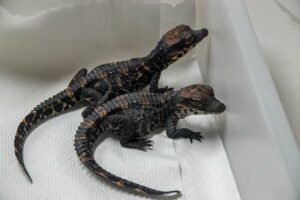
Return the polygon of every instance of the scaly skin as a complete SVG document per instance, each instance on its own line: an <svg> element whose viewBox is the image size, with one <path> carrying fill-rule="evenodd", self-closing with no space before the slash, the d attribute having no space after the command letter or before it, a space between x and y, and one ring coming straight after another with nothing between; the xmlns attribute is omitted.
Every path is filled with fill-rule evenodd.
<svg viewBox="0 0 300 200"><path fill-rule="evenodd" d="M171 89L169 88L159 88L157 87L161 72L174 62L187 53L201 41L209 32L205 29L195 31L185 25L181 25L172 29L165 34L148 56L139 58L136 58L126 61L100 65L87 74L87 70L83 69L78 72L72 80L67 88L42 103L33 109L22 121L18 127L14 142L15 154L19 163L31 182L33 181L25 167L23 159L23 149L25 141L32 127L44 119L67 110L80 102L86 101L90 102L90 106L83 112L83 116L87 116L94 107L97 102L104 102L121 94L140 90L150 84L150 92L163 92Z"/></svg>
<svg viewBox="0 0 300 200"><path fill-rule="evenodd" d="M151 195L177 195L181 192L176 190L170 191L161 191L152 189L132 182L119 177L107 171L98 165L94 159L92 150L95 142L100 134L107 132L116 135L120 138L120 142L123 147L129 148L133 148L145 151L152 148L153 141L144 139L143 136L160 127L166 127L166 132L169 138L188 138L192 143L193 139L201 141L202 137L201 134L185 128L181 129L176 128L178 120L187 116L197 114L216 114L221 113L226 109L225 105L215 98L213 90L210 86L197 84L189 86L177 91L167 91L164 93L155 93L139 92L122 95L115 98L103 104L98 104L90 115L88 115L80 125L75 136L75 149L80 160L86 166L95 173L107 180L114 183L118 186L128 188L140 193Z"/></svg>

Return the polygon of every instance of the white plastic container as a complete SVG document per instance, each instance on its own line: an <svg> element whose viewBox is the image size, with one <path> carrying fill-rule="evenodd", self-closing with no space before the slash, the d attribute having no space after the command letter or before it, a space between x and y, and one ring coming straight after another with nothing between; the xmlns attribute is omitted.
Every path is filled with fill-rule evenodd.
<svg viewBox="0 0 300 200"><path fill-rule="evenodd" d="M13 143L14 133L20 120L32 108L41 101L64 88L74 73L84 65L90 69L102 63L146 55L164 32L178 24L187 24L195 28L207 27L210 32L209 37L204 40L195 51L164 72L161 84L179 88L189 84L203 82L212 85L218 98L225 102L227 110L222 117L186 120L186 124L190 124L209 133L201 144L191 144L187 141L171 141L163 134L153 136L155 151L146 154L121 149L117 141L108 139L101 144L95 155L97 161L115 173L157 189L183 189L185 194L179 199L194 200L202 199L255 200L295 200L300 198L300 166L299 153L266 65L256 39L244 5L241 0L136 0L73 1L33 2L29 0L23 2L25 6L18 2L19 6L11 1L4 1L0 14L0 90L3 97L0 101L1 109L1 126L5 132L0 137L0 151L5 153L1 166L0 199L96 199L137 199L141 198L118 190L103 183L92 175L80 164L73 150L73 136L81 119L79 110L50 120L37 128L25 144L25 163L34 180L34 184L30 185L22 174L13 154ZM208 123L213 127L201 127Z"/></svg>
<svg viewBox="0 0 300 200"><path fill-rule="evenodd" d="M223 123L223 127L221 137L242 199L251 199L255 200L262 199L300 199L299 152L268 70L261 51L257 41L243 2L238 0L226 1L207 1L203 4L205 7L198 6L199 13L206 18L202 21L212 31L210 41L206 72L203 76L206 77L208 82L213 85L217 93L221 95L225 99L228 110Z"/></svg>

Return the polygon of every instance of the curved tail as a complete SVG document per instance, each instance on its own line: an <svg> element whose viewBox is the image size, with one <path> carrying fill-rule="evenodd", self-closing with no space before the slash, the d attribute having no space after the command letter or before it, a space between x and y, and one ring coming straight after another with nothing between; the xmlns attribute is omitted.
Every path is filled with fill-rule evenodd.
<svg viewBox="0 0 300 200"><path fill-rule="evenodd" d="M150 188L127 180L117 176L107 171L97 164L93 157L93 152L92 152L94 144L97 139L98 135L100 131L96 130L96 124L95 120L86 118L79 127L75 136L75 149L79 158L82 163L95 173L101 177L117 185L118 187L130 189L136 192L141 194L154 195L179 195L182 193L176 190L170 191L161 191ZM100 127L99 130L103 131L105 129ZM88 117L93 118L93 116L91 115Z"/></svg>
<svg viewBox="0 0 300 200"><path fill-rule="evenodd" d="M29 179L31 183L32 180L25 166L23 158L23 149L26 138L29 134L29 133L33 126L37 124L42 120L58 113L60 113L72 107L79 101L80 101L80 97L72 92L69 88L60 92L47 100L43 102L32 110L22 121L19 125L15 136L14 145L15 154L19 163Z"/></svg>

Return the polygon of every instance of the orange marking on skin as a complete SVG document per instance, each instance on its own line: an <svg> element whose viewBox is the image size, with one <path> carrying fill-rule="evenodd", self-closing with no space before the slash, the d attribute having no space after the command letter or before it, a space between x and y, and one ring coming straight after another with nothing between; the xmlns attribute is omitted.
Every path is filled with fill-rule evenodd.
<svg viewBox="0 0 300 200"><path fill-rule="evenodd" d="M84 120L83 123L82 121L80 125L86 128L89 128L94 126L95 124L95 122L90 120Z"/></svg>
<svg viewBox="0 0 300 200"><path fill-rule="evenodd" d="M94 110L100 117L105 117L107 114L107 110L103 107L99 107Z"/></svg>
<svg viewBox="0 0 300 200"><path fill-rule="evenodd" d="M92 160L92 159L87 157L83 157L81 160L81 162L86 162Z"/></svg>
<svg viewBox="0 0 300 200"><path fill-rule="evenodd" d="M80 126L87 128L89 127L87 125L84 121L80 123Z"/></svg>
<svg viewBox="0 0 300 200"><path fill-rule="evenodd" d="M115 98L117 99L116 100L119 102L119 106L123 109L128 108L128 103L125 98L125 96L119 96Z"/></svg>
<svg viewBox="0 0 300 200"><path fill-rule="evenodd" d="M142 193L146 194L146 192L145 192L141 189L139 188L138 188L134 189L134 190L140 193Z"/></svg>
<svg viewBox="0 0 300 200"><path fill-rule="evenodd" d="M181 90L180 95L184 97L195 99L198 99L202 97L212 96L213 95L213 91L211 91L208 87L204 85L199 85L200 84L196 85L192 85L185 88Z"/></svg>
<svg viewBox="0 0 300 200"><path fill-rule="evenodd" d="M122 97L118 96L114 98L118 101L122 100L121 99L121 98Z"/></svg>
<svg viewBox="0 0 300 200"><path fill-rule="evenodd" d="M97 74L97 78L100 79L107 79L107 73L102 73L104 72Z"/></svg>
<svg viewBox="0 0 300 200"><path fill-rule="evenodd" d="M124 182L123 181L119 181L115 183L120 187L124 187Z"/></svg>
<svg viewBox="0 0 300 200"><path fill-rule="evenodd" d="M101 114L102 118L103 117L107 115L107 111L102 111Z"/></svg>
<svg viewBox="0 0 300 200"><path fill-rule="evenodd" d="M74 139L75 141L82 140L86 139L86 136L80 136L78 137L77 137Z"/></svg>
<svg viewBox="0 0 300 200"><path fill-rule="evenodd" d="M168 46L172 46L170 45L177 43L179 41L179 37L178 36L180 32L178 29L173 29L169 31L165 34L164 33L163 39Z"/></svg>
<svg viewBox="0 0 300 200"><path fill-rule="evenodd" d="M88 126L85 121L82 121L80 124L80 126L87 127L88 127Z"/></svg>
<svg viewBox="0 0 300 200"><path fill-rule="evenodd" d="M66 90L65 88L65 91L69 97L72 97L73 96L73 92L71 88L69 86Z"/></svg>
<svg viewBox="0 0 300 200"><path fill-rule="evenodd" d="M150 71L150 67L146 65L143 65L145 71Z"/></svg>
<svg viewBox="0 0 300 200"><path fill-rule="evenodd" d="M123 109L127 109L128 108L128 104L122 104L121 107Z"/></svg>
<svg viewBox="0 0 300 200"><path fill-rule="evenodd" d="M80 155L79 158L81 162L85 162L91 160L91 158L85 156L87 155L84 153Z"/></svg>
<svg viewBox="0 0 300 200"><path fill-rule="evenodd" d="M82 78L78 80L79 83L81 87L85 86L87 82L87 80Z"/></svg>
<svg viewBox="0 0 300 200"><path fill-rule="evenodd" d="M116 96L116 101L118 102L118 106L122 107L120 108L125 108L125 102L123 97L118 96L117 98Z"/></svg>
<svg viewBox="0 0 300 200"><path fill-rule="evenodd" d="M86 119L82 122L85 124L89 127L91 127L95 125L95 122L91 120L87 119Z"/></svg>
<svg viewBox="0 0 300 200"><path fill-rule="evenodd" d="M121 73L125 75L126 76L128 76L128 68L126 67L122 67L121 69Z"/></svg>
<svg viewBox="0 0 300 200"><path fill-rule="evenodd" d="M104 178L107 179L108 178L106 173L104 172L102 172L98 173L100 172L95 172Z"/></svg>

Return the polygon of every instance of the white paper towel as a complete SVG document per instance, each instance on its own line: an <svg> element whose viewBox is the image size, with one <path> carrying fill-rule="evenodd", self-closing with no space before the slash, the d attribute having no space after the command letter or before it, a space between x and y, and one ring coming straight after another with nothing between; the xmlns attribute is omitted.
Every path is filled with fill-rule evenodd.
<svg viewBox="0 0 300 200"><path fill-rule="evenodd" d="M0 100L1 120L0 150L1 154L0 167L0 200L69 199L79 200L100 199L104 200L115 199L150 199L124 192L103 182L81 164L73 149L73 138L81 119L80 110L69 112L47 121L34 130L26 142L24 153L25 164L34 181L31 185L18 165L13 152L13 142L16 129L21 119L37 104L66 87L73 75L82 67L92 68L102 63L146 55L155 45L162 33L177 24L184 23L194 26L195 20L194 1L177 1L178 5L164 0L162 4L159 0L143 1L134 0L118 1L104 0L72 3L66 2L34 12L25 16L12 14L4 8L0 8L0 91L2 95ZM204 199L211 200L224 199L233 200L240 199L218 131L216 117L202 117L196 116L181 122L181 126L189 126L194 130L203 130L206 139L201 143L196 142L192 144L187 140L170 140L163 131L151 136L154 141L154 149L146 153L135 150L122 148L117 140L108 137L96 148L95 157L98 163L110 171L120 176L147 186L162 190L180 189L184 195L178 199L193 200ZM168 85L177 89L187 85L202 82L195 51L170 67L162 76L161 85ZM205 48L205 40L196 48Z"/></svg>

